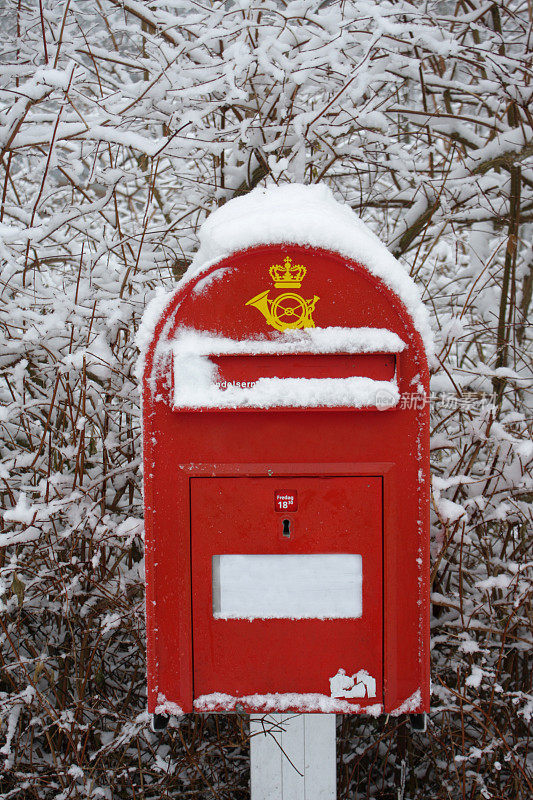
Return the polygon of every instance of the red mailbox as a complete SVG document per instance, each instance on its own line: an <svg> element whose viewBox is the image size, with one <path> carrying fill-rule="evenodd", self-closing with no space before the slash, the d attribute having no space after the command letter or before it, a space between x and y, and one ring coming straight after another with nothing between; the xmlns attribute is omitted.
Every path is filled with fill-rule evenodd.
<svg viewBox="0 0 533 800"><path fill-rule="evenodd" d="M176 289L157 320L145 355L143 394L149 712L154 713L245 710L250 712L315 711L342 713L419 713L429 710L428 370L413 285L387 251L374 243L371 264L347 254L346 236L340 238L339 251L318 247L308 225L303 235L270 232L265 244L237 250L212 261ZM354 224L355 255L362 229ZM388 268L379 276L379 257L387 259Z"/></svg>

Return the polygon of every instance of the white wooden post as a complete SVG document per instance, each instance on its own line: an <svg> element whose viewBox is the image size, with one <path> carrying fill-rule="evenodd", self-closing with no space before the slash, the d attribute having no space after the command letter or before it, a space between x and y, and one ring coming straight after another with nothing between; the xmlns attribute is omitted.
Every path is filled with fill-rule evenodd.
<svg viewBox="0 0 533 800"><path fill-rule="evenodd" d="M251 778L251 800L336 800L336 716L332 714L268 714L250 716Z"/></svg>

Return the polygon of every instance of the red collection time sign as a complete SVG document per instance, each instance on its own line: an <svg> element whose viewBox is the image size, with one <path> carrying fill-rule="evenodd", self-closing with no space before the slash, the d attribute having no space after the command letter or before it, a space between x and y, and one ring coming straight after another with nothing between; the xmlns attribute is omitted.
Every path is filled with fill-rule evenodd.
<svg viewBox="0 0 533 800"><path fill-rule="evenodd" d="M279 512L295 512L298 508L298 500L297 491L275 491L274 496L275 510Z"/></svg>

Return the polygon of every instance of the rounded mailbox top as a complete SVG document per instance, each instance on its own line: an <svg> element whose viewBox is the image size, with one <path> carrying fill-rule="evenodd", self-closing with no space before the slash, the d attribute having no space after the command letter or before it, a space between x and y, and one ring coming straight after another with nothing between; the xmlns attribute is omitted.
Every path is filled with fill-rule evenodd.
<svg viewBox="0 0 533 800"><path fill-rule="evenodd" d="M213 265L235 253L258 245L291 244L322 249L339 254L363 266L386 285L401 301L421 336L428 356L432 353L433 341L427 310L422 302L418 288L406 271L378 238L347 205L337 202L329 188L322 184L312 185L289 184L254 190L247 195L231 200L211 214L200 229L200 247L184 277L184 281L196 280Z"/></svg>
<svg viewBox="0 0 533 800"><path fill-rule="evenodd" d="M174 388L180 383L198 387L214 383L206 356L278 354L287 353L399 353L405 350L412 378L427 383L427 354L433 346L427 313L414 282L386 248L349 208L336 202L329 190L321 186L290 185L255 191L243 198L237 198L214 212L202 226L199 252L175 292L162 298L147 308L139 338L143 362L146 353L145 381L153 393L157 380L174 367ZM370 388L359 381L353 392L338 395L336 404L356 406L376 405L368 396L381 388L373 382ZM328 388L322 380L316 395L317 405L332 402ZM198 405L196 396L173 396L177 405ZM283 405L297 405L305 400L295 395L285 395ZM246 397L241 402L253 405L257 399ZM388 382L387 391L398 402L397 388L391 394ZM224 400L229 402L231 392L225 391ZM345 391L347 383L338 384Z"/></svg>

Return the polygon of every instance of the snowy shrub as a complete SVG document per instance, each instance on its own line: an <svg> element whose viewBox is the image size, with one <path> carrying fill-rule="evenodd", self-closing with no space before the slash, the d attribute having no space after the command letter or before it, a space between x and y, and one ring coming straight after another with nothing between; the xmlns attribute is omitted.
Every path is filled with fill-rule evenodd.
<svg viewBox="0 0 533 800"><path fill-rule="evenodd" d="M0 179L0 428L1 525L0 530L0 798L248 798L247 719L204 715L174 720L162 739L150 732L145 706L141 455L135 336L145 304L182 275L198 246L197 229L214 208L260 184L325 182L385 241L421 286L438 339L433 371L433 618L433 710L427 733L412 733L402 719L342 719L339 737L339 798L450 798L524 800L533 792L527 757L531 711L531 585L531 332L527 325L533 282L533 189L531 7L523 0L412 1L404 0L145 0L1 0Z"/></svg>

